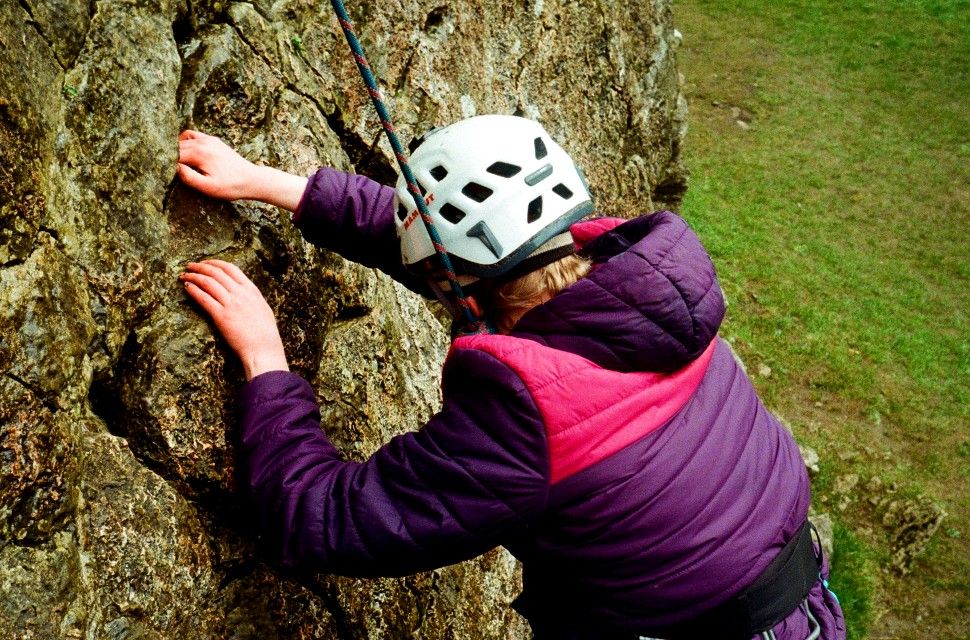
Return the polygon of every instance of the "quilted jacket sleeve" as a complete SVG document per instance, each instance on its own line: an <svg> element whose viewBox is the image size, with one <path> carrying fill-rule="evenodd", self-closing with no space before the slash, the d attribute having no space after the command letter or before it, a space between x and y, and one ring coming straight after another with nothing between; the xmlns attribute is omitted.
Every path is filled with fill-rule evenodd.
<svg viewBox="0 0 970 640"><path fill-rule="evenodd" d="M335 252L347 259L369 267L379 269L410 289L427 297L432 296L423 280L404 270L394 220L394 190L361 175L351 174L325 167L311 176L293 220L307 241Z"/></svg>
<svg viewBox="0 0 970 640"><path fill-rule="evenodd" d="M312 390L302 378L288 372L272 372L256 377L242 389L242 444L248 462L249 486L270 540L279 549L283 564L354 576L395 576L431 569L475 557L521 531L543 511L547 499L548 469L546 438L534 404L520 380L503 364L484 353L468 350L450 357L445 372L448 389L443 407L421 430L395 437L363 463L344 461L319 426L319 414Z"/></svg>

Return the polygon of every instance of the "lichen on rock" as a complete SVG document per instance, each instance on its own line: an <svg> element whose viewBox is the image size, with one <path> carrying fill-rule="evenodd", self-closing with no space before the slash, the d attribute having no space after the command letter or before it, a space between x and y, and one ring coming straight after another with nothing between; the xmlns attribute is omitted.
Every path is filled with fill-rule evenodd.
<svg viewBox="0 0 970 640"><path fill-rule="evenodd" d="M251 160L305 175L321 164L358 171L385 182L394 179L393 158L327 3L205 0L21 0L0 4L0 439L0 627L13 638L358 638L369 637L528 638L527 624L507 606L519 589L518 566L501 548L470 562L402 579L359 580L286 574L258 547L248 509L237 488L235 392L242 380L239 363L178 286L176 277L187 261L216 256L238 263L257 283L276 312L293 368L311 381L319 396L326 429L347 458L363 459L395 434L418 428L437 408L440 365L447 347L447 335L428 305L382 275L308 246L283 212L261 204L212 202L177 183L175 176L178 131L189 126L221 136ZM686 182L679 154L685 108L674 58L677 42L666 0L635 6L618 2L454 3L408 0L401 3L359 2L349 6L404 138L476 112L520 113L540 119L583 164L603 212L627 215L677 201Z"/></svg>

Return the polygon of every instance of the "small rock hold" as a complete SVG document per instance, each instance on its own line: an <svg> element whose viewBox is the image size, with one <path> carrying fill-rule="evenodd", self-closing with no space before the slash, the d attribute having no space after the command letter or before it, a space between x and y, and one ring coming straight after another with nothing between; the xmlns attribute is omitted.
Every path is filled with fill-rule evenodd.
<svg viewBox="0 0 970 640"><path fill-rule="evenodd" d="M758 368L758 374L762 377L768 378L772 375L772 370L769 366L764 364L760 364Z"/></svg>

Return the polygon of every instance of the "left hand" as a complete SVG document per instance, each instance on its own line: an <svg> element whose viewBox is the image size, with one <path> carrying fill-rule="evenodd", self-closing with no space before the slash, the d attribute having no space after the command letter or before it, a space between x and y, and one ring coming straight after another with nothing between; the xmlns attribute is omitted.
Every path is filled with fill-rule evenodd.
<svg viewBox="0 0 970 640"><path fill-rule="evenodd" d="M288 364L273 312L258 289L236 265L219 260L206 260L199 263L188 263L185 273L179 276L185 287L187 294L209 314L218 330L240 359L248 380L268 371L280 370L288 371Z"/></svg>

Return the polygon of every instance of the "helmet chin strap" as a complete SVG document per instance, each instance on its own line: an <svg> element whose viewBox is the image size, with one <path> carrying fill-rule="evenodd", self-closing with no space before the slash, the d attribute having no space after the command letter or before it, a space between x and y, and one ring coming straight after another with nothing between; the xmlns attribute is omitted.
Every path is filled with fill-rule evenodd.
<svg viewBox="0 0 970 640"><path fill-rule="evenodd" d="M494 333L494 329L480 314L472 310L472 306L464 293L447 252L435 227L422 193L408 162L408 156L396 133L382 95L344 5L342 0L330 0L352 52L358 68L367 88L389 142L394 152L410 193L416 205L457 303L459 308L459 317L463 321L462 333Z"/></svg>
<svg viewBox="0 0 970 640"><path fill-rule="evenodd" d="M551 238L509 271L495 278L487 279L494 285L499 285L541 268L575 252L575 244L571 233L567 231ZM461 310L448 280L440 270L435 273L427 273L426 280L440 302L456 322L461 321ZM473 276L463 275L457 277L459 284L466 288L464 299L471 312L489 327L489 334L498 331L479 303L475 294L466 291L483 280Z"/></svg>
<svg viewBox="0 0 970 640"><path fill-rule="evenodd" d="M460 323L463 319L462 314L462 308L458 303L458 298L453 292L447 279L439 278L429 275L426 279L430 289L434 292L435 296L448 312L456 323ZM486 323L490 334L495 332L494 326L481 306L476 295L468 292L467 288L476 284L480 279L469 276L458 276L459 282L464 282L463 298L469 309L482 322ZM468 333L463 326L459 325L459 334ZM438 276L444 275L439 272Z"/></svg>

